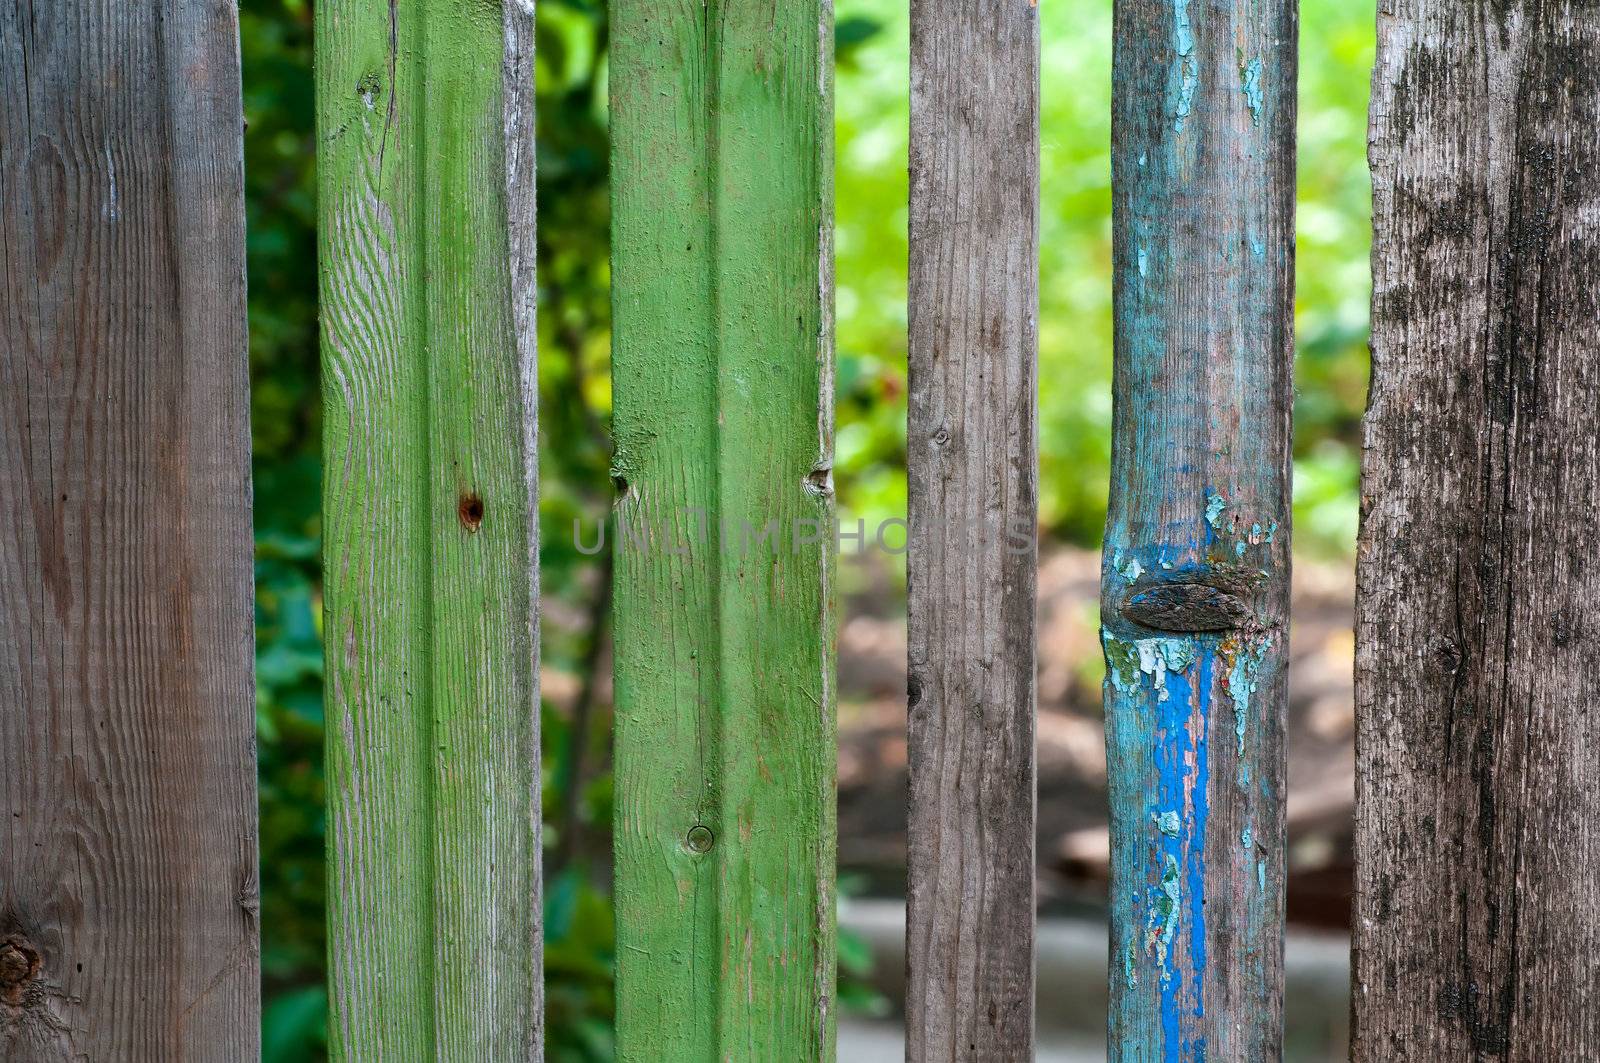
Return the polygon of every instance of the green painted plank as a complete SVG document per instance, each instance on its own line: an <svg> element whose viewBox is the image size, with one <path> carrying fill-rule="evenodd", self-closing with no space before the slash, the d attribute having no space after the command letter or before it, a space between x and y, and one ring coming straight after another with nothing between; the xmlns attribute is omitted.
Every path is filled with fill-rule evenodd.
<svg viewBox="0 0 1600 1063"><path fill-rule="evenodd" d="M1251 1063L1282 1057L1282 932L1286 862L1284 822L1289 580L1289 472L1293 338L1296 1L1204 5L1196 0L1119 0L1115 3L1112 134L1115 324L1113 462L1102 576L1102 633L1108 666L1105 692L1112 845L1110 1059L1124 1061L1212 1059Z"/></svg>
<svg viewBox="0 0 1600 1063"><path fill-rule="evenodd" d="M540 1045L536 572L532 510L534 463L531 12L523 7L422 0L322 0L316 8L325 430L325 525L332 1042L336 1058L530 1058Z"/></svg>
<svg viewBox="0 0 1600 1063"><path fill-rule="evenodd" d="M679 4L618 0L612 9L614 367L618 548L616 583L616 871L620 1058L626 1060L829 1059L834 1044L834 784L831 229L831 9L822 0L761 6L724 0Z"/></svg>

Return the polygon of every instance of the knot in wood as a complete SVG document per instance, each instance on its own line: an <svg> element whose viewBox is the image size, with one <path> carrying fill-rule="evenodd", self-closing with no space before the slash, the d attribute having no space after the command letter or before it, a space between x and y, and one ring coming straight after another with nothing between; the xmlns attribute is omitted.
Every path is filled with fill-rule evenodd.
<svg viewBox="0 0 1600 1063"><path fill-rule="evenodd" d="M712 831L704 825L695 825L688 832L686 841L689 849L693 852L702 854L709 851L714 843L714 836Z"/></svg>
<svg viewBox="0 0 1600 1063"><path fill-rule="evenodd" d="M10 989L18 986L32 977L38 970L40 958L37 952L25 944L13 940L0 944L0 988Z"/></svg>
<svg viewBox="0 0 1600 1063"><path fill-rule="evenodd" d="M1250 608L1238 597L1214 586L1196 583L1171 583L1155 585L1132 595L1123 605L1122 615L1129 620L1152 629L1176 633L1217 632L1234 630L1246 625L1251 616Z"/></svg>

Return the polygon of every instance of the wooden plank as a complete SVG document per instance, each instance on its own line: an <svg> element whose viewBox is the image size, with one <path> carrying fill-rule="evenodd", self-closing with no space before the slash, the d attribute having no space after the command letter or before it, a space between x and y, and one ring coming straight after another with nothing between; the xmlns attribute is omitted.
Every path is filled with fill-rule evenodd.
<svg viewBox="0 0 1600 1063"><path fill-rule="evenodd" d="M325 531L332 1040L336 1058L536 1058L542 1042L540 927L537 683L533 278L532 12L522 0L465 10L451 0L323 0L316 8L325 424Z"/></svg>
<svg viewBox="0 0 1600 1063"><path fill-rule="evenodd" d="M0 1059L141 1059L242 1060L259 1053L259 991L252 582L241 96L237 20L231 5L185 0L95 7L24 0L0 6L0 699Z"/></svg>
<svg viewBox="0 0 1600 1063"><path fill-rule="evenodd" d="M1593 399L1600 384L1595 207L1600 195L1600 19L1590 7L1517 1L1487 6L1395 0L1381 4L1371 129L1374 202L1373 378L1366 431L1357 613L1357 896L1355 916L1354 1059L1578 1060L1600 1058L1600 927L1592 916L1600 875L1600 717L1596 714L1600 576L1591 562L1600 507L1600 438Z"/></svg>
<svg viewBox="0 0 1600 1063"><path fill-rule="evenodd" d="M618 485L615 602L618 1056L623 1060L831 1059L834 1051L834 784L831 230L832 20L825 0L766 5L618 0L611 9L615 478Z"/></svg>
<svg viewBox="0 0 1600 1063"><path fill-rule="evenodd" d="M1112 939L1110 1041L1112 1059L1275 1060L1281 1058L1286 686L1289 571L1289 457L1293 331L1294 171L1297 12L1294 0L1220 6L1184 0L1118 0L1114 24L1113 129L1115 345L1112 487L1103 565L1102 613L1112 828Z"/></svg>
<svg viewBox="0 0 1600 1063"><path fill-rule="evenodd" d="M1034 1028L1035 697L1039 96L1038 7L1024 0L982 6L956 0L914 0L911 10L911 75L908 485L909 762L907 1059L1031 1060Z"/></svg>

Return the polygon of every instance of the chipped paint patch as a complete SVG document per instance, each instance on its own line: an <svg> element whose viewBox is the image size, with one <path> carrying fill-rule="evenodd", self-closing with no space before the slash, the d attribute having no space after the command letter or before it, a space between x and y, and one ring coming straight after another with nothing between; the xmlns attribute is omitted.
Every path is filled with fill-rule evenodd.
<svg viewBox="0 0 1600 1063"><path fill-rule="evenodd" d="M1137 266L1138 272L1141 277L1146 277L1148 270L1148 255L1145 248L1141 247L1137 250Z"/></svg>
<svg viewBox="0 0 1600 1063"><path fill-rule="evenodd" d="M1228 694L1233 702L1238 755L1242 759L1244 755L1251 697L1258 688L1260 668L1272 643L1272 637L1268 635L1259 638L1252 646L1242 647L1233 639L1226 640L1219 650L1225 661L1231 658L1231 665L1226 682ZM1241 780L1241 785L1247 785L1247 781Z"/></svg>
<svg viewBox="0 0 1600 1063"><path fill-rule="evenodd" d="M1244 849L1248 851L1253 847L1253 834L1251 824L1247 822L1244 827L1241 836L1241 843Z"/></svg>
<svg viewBox="0 0 1600 1063"><path fill-rule="evenodd" d="M1168 810L1160 813L1152 813L1151 818L1161 833L1169 837L1178 838L1181 832L1181 820L1177 812Z"/></svg>
<svg viewBox="0 0 1600 1063"><path fill-rule="evenodd" d="M1252 115L1252 122L1259 126L1263 101L1262 90L1262 63L1259 57L1251 59L1241 70L1243 82L1242 90Z"/></svg>
<svg viewBox="0 0 1600 1063"><path fill-rule="evenodd" d="M1218 528L1221 515L1227 509L1227 501L1225 497L1219 494L1214 493L1209 496L1205 516L1207 523L1214 529Z"/></svg>
<svg viewBox="0 0 1600 1063"><path fill-rule="evenodd" d="M1165 701L1168 695L1166 678L1169 673L1184 673L1196 659L1196 650L1191 640L1183 638L1153 638L1128 641L1103 628L1102 639L1108 666L1107 677L1115 689L1126 695L1137 694L1141 675L1151 675L1158 700Z"/></svg>
<svg viewBox="0 0 1600 1063"><path fill-rule="evenodd" d="M1163 983L1171 979L1171 973L1168 964L1172 943L1176 935L1180 919L1181 887L1181 877L1177 859L1169 853L1165 858L1162 877L1154 903L1151 907L1148 927L1147 950L1155 952L1159 944L1157 959L1162 971Z"/></svg>
<svg viewBox="0 0 1600 1063"><path fill-rule="evenodd" d="M1198 82L1198 68L1187 0L1174 0L1174 41L1177 54L1178 96L1174 118L1174 131L1182 134L1187 116L1191 113Z"/></svg>

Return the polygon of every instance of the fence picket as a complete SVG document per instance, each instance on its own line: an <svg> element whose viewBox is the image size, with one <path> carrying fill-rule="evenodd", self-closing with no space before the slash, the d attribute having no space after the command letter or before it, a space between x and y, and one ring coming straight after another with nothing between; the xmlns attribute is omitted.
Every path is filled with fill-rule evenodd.
<svg viewBox="0 0 1600 1063"><path fill-rule="evenodd" d="M1594 403L1600 352L1595 330L1600 262L1592 220L1600 190L1600 20L1592 8L1515 2L1486 9L1398 0L1381 6L1371 128L1374 202L1373 378L1366 422L1357 609L1357 894L1354 919L1354 1060L1491 1058L1528 1061L1600 1059L1599 926L1591 913L1600 878L1600 714L1594 709L1600 575L1590 560L1600 499L1600 443Z"/></svg>
<svg viewBox="0 0 1600 1063"><path fill-rule="evenodd" d="M533 286L532 5L507 1L502 18L465 17L452 0L319 0L316 9L325 436L325 632L327 671L331 1037L335 1058L527 1059L541 1052L536 570Z"/></svg>
<svg viewBox="0 0 1600 1063"><path fill-rule="evenodd" d="M1281 1058L1284 879L1285 721L1289 567L1289 461L1293 303L1296 8L1293 0L1218 6L1179 0L1119 0L1114 30L1112 155L1116 332L1112 486L1103 565L1102 613L1112 826L1111 1056L1119 1060L1198 1058L1255 1061Z"/></svg>
<svg viewBox="0 0 1600 1063"><path fill-rule="evenodd" d="M233 6L189 0L90 6L26 1L0 6L0 825L0 1059L129 1059L248 1060L258 1053L260 1021L245 248L238 23Z"/></svg>
<svg viewBox="0 0 1600 1063"><path fill-rule="evenodd" d="M831 230L832 20L828 2L672 4L619 0L611 8L615 481L616 876L619 1058L626 1060L831 1059L834 1051L834 778Z"/></svg>
<svg viewBox="0 0 1600 1063"><path fill-rule="evenodd" d="M981 6L954 0L912 0L908 472L908 755L910 776L907 941L907 1058L922 1061L968 1059L1031 1060L1034 1028L1035 639L1036 587L1039 30L1037 7L1025 2Z"/></svg>

